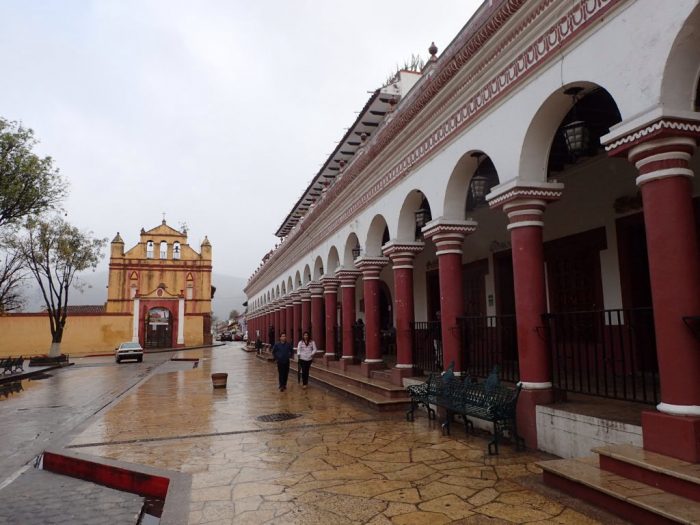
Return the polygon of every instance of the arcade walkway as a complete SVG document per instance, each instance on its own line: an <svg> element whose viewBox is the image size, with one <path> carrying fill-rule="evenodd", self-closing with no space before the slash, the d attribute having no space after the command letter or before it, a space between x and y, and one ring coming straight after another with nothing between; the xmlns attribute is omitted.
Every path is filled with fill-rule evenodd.
<svg viewBox="0 0 700 525"><path fill-rule="evenodd" d="M280 523L318 524L519 523L621 523L616 519L542 487L536 461L547 458L543 453L515 453L506 445L498 458L485 456L486 440L477 436L460 439L460 431L447 438L421 414L413 424L403 420L403 413L389 414L371 411L313 386L304 391L293 380L284 394L276 390L276 367L242 351L237 343L223 347L186 352L186 357L200 356L198 368L183 368L156 374L123 397L118 404L101 415L72 441L73 451L192 474L189 524ZM229 372L228 387L225 391L213 391L209 375L213 370ZM286 421L262 422L257 417L272 414L293 414L299 417Z"/></svg>

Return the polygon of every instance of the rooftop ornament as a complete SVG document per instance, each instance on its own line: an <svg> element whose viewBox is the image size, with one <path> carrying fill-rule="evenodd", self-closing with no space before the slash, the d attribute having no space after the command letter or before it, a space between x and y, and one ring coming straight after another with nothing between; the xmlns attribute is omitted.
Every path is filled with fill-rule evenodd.
<svg viewBox="0 0 700 525"><path fill-rule="evenodd" d="M590 151L590 131L586 124L586 122L578 118L576 106L579 100L579 94L583 91L583 87L574 86L565 90L564 94L572 97L571 122L565 125L561 128L566 144L568 152L574 160L586 154Z"/></svg>

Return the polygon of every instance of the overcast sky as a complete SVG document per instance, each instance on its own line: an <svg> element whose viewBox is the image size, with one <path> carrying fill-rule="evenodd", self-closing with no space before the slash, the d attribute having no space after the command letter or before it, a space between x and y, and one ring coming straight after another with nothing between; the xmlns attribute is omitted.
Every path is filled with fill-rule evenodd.
<svg viewBox="0 0 700 525"><path fill-rule="evenodd" d="M137 242L139 229L157 226L165 212L168 223L177 228L183 221L189 226L189 241L196 249L206 233L214 248L214 271L247 278L276 241L274 232L366 102L370 91L379 87L412 53L427 58L427 49L433 39L441 53L480 4L481 0L393 1L275 0L178 1L173 0L2 0L0 6L0 115L32 127L41 142L39 152L51 155L71 186L66 208L70 222L109 240L120 230L128 248Z"/></svg>

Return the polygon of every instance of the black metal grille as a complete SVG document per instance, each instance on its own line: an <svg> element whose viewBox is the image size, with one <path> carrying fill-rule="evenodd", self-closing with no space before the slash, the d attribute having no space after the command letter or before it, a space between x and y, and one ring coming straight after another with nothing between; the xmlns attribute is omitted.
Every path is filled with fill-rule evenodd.
<svg viewBox="0 0 700 525"><path fill-rule="evenodd" d="M278 422L285 421L301 417L301 414L287 413L275 413L271 414L263 415L256 417L256 420L262 422Z"/></svg>
<svg viewBox="0 0 700 525"><path fill-rule="evenodd" d="M655 404L659 401L659 380L653 314L652 308L638 308L594 311L544 314L544 320L552 363L553 382L556 387L569 391L605 397Z"/></svg>
<svg viewBox="0 0 700 525"><path fill-rule="evenodd" d="M458 324L460 328L461 346L462 370L468 371L473 377L487 377L494 366L498 365L501 379L516 383L519 379L518 352L516 322L514 315L502 315L500 316L467 316L458 318Z"/></svg>
<svg viewBox="0 0 700 525"><path fill-rule="evenodd" d="M413 334L414 352L413 361L416 368L420 369L423 373L430 372L441 372L443 368L442 341L441 325L439 321L431 322L416 322L412 323Z"/></svg>

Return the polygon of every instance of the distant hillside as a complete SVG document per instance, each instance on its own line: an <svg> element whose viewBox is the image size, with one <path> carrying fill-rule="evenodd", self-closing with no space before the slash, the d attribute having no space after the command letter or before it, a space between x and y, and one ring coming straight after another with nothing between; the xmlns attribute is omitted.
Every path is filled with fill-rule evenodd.
<svg viewBox="0 0 700 525"><path fill-rule="evenodd" d="M247 279L216 273L212 274L212 284L217 288L213 302L213 313L220 319L227 318L230 311L237 308L241 313L244 311L242 304L245 300L243 288ZM71 289L69 296L69 305L84 305L89 304L94 305L105 304L107 296L107 282L108 276L107 272L96 272L80 275L81 282L85 285L82 291ZM40 290L33 280L28 279L23 292L25 303L24 311L30 312L43 310L45 308Z"/></svg>

